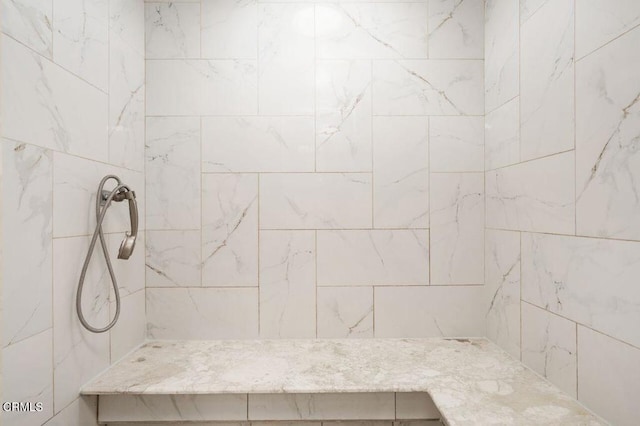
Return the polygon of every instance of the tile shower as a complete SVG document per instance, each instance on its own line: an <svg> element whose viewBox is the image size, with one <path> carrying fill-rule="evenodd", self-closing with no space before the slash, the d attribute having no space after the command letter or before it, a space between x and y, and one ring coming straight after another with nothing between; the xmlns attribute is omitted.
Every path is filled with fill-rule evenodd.
<svg viewBox="0 0 640 426"><path fill-rule="evenodd" d="M78 397L79 387L146 339L360 338L485 336L614 425L633 425L640 386L640 155L638 150L640 121L640 3L630 0L513 0L319 1L205 0L144 3L140 0L2 0L1 64L3 240L2 400L42 400L46 409L29 417L3 413L6 424L95 425L95 399ZM143 234L131 261L116 264L123 298L122 318L111 332L97 336L82 330L73 311L75 285L94 225L93 198L97 183L106 173L118 173L139 195ZM114 308L103 263L95 261L90 270L90 319L106 323ZM113 251L128 225L126 208L113 208L105 226Z"/></svg>

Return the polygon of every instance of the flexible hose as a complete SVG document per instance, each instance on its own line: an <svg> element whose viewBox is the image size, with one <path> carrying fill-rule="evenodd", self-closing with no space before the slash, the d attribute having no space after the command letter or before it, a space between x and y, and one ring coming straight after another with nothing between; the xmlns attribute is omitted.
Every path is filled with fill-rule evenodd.
<svg viewBox="0 0 640 426"><path fill-rule="evenodd" d="M88 330L94 333L102 333L111 329L116 323L120 314L121 302L117 282L109 256L102 228L102 224L107 210L116 194L123 190L130 190L127 186L121 183L120 179L114 175L107 175L100 182L96 196L96 217L97 221L95 230L81 271L76 297L76 308L79 319L82 325ZM85 278L88 268L98 237L99 237L103 252L115 295L116 307L116 311L113 320L106 326L102 328L97 328L90 325L84 316L81 302ZM101 201L104 185L108 179L115 179L118 185L110 192L104 204L101 207Z"/></svg>

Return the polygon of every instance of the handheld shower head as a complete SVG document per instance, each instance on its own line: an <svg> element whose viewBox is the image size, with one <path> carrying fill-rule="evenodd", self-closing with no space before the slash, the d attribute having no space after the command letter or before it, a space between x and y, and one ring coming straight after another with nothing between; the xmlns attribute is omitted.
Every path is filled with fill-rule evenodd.
<svg viewBox="0 0 640 426"><path fill-rule="evenodd" d="M127 232L120 246L118 254L118 259L128 259L131 255L134 249L138 230L138 212L135 192L127 188L126 192L122 192L123 198L128 200L131 228L131 232Z"/></svg>

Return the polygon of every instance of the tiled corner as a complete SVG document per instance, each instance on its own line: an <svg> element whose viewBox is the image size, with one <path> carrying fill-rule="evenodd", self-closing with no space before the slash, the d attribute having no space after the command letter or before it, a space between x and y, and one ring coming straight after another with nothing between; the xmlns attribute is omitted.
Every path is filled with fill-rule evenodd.
<svg viewBox="0 0 640 426"><path fill-rule="evenodd" d="M429 139L430 147L429 156L431 172L479 172L484 171L484 117L430 117L429 122Z"/></svg>
<svg viewBox="0 0 640 426"><path fill-rule="evenodd" d="M428 0L429 12L428 27L429 35L429 58L478 59L484 59L484 0Z"/></svg>

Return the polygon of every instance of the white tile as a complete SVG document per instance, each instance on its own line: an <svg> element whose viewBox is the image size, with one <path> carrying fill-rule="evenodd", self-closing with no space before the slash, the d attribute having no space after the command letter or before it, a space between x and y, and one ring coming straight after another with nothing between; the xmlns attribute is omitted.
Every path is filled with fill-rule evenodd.
<svg viewBox="0 0 640 426"><path fill-rule="evenodd" d="M429 58L478 59L484 59L484 0L429 0L428 4L429 14L428 24L429 32Z"/></svg>
<svg viewBox="0 0 640 426"><path fill-rule="evenodd" d="M260 63L259 87L259 113L263 115L313 115L315 110L314 101L315 61L311 59L286 59Z"/></svg>
<svg viewBox="0 0 640 426"><path fill-rule="evenodd" d="M527 303L522 303L522 362L547 379L562 390L575 398L577 394L576 371L576 324L570 321Z"/></svg>
<svg viewBox="0 0 640 426"><path fill-rule="evenodd" d="M108 102L107 95L6 36L2 36L2 59L1 82L3 89L3 95L1 99L3 114L3 136L16 140L89 158L106 161L108 154Z"/></svg>
<svg viewBox="0 0 640 426"><path fill-rule="evenodd" d="M319 287L317 295L318 299L317 303L318 333L318 338L368 338L373 337L373 287Z"/></svg>
<svg viewBox="0 0 640 426"><path fill-rule="evenodd" d="M202 166L204 172L305 172L314 170L314 117L202 117Z"/></svg>
<svg viewBox="0 0 640 426"><path fill-rule="evenodd" d="M90 237L79 237L54 239L53 253L54 265L53 311L54 353L54 402L55 412L59 411L75 400L82 385L109 366L110 357L109 340L109 333L95 334L84 329L79 320L75 308L76 292L81 268L88 249ZM104 327L110 322L108 297L111 285L104 261L99 256L100 252L96 249L86 276L82 301L83 311L86 319L93 327Z"/></svg>
<svg viewBox="0 0 640 426"><path fill-rule="evenodd" d="M200 120L196 117L148 117L146 123L146 166L145 171L146 181L147 225L148 229L200 229Z"/></svg>
<svg viewBox="0 0 640 426"><path fill-rule="evenodd" d="M116 362L135 348L144 342L146 337L145 290L121 297L121 311L118 321L111 331L110 350L111 362ZM111 302L111 315L115 315L115 302Z"/></svg>
<svg viewBox="0 0 640 426"><path fill-rule="evenodd" d="M520 85L521 137L521 160L528 160L568 150L574 148L574 1L568 0L547 1L540 5L528 16L524 16L521 26L521 81ZM523 0L524 7L535 0Z"/></svg>
<svg viewBox="0 0 640 426"><path fill-rule="evenodd" d="M149 337L155 339L258 339L258 288L184 288L151 288L146 290L147 328Z"/></svg>
<svg viewBox="0 0 640 426"><path fill-rule="evenodd" d="M379 420L369 420L371 421L363 420L359 421L355 420L349 421L323 421L321 426L393 426L393 422L389 421Z"/></svg>
<svg viewBox="0 0 640 426"><path fill-rule="evenodd" d="M350 4L346 3L333 5L327 4L317 5L315 15L317 46L318 58L347 58L351 59L360 58L392 59L401 58L414 59L427 58L427 7L426 3L383 3Z"/></svg>
<svg viewBox="0 0 640 426"><path fill-rule="evenodd" d="M258 8L258 35L259 57L261 66L276 61L281 61L289 59L314 59L314 5L310 4L260 4Z"/></svg>
<svg viewBox="0 0 640 426"><path fill-rule="evenodd" d="M576 58L581 58L631 29L640 24L640 3L634 0L619 0L615 1L599 0L577 0L576 5Z"/></svg>
<svg viewBox="0 0 640 426"><path fill-rule="evenodd" d="M418 419L422 420L427 419L440 419L441 416L429 394L425 392L412 392L410 393L396 393L396 418L405 420Z"/></svg>
<svg viewBox="0 0 640 426"><path fill-rule="evenodd" d="M577 231L579 235L640 240L640 200L638 196L640 185L640 152L638 148L638 133L640 129L640 84L635 77L640 71L640 58L637 47L640 43L640 29L637 28L578 62L576 72L577 128L576 135L577 213Z"/></svg>
<svg viewBox="0 0 640 426"><path fill-rule="evenodd" d="M6 347L2 350L3 386L3 401L13 401L30 403L34 405L34 411L26 412L2 412L3 421L9 424L19 426L41 425L54 414L53 407L53 367L52 363L53 343L52 329L48 329L36 335ZM35 411L35 403L42 403L42 411Z"/></svg>
<svg viewBox="0 0 640 426"><path fill-rule="evenodd" d="M218 420L245 420L247 416L247 395L239 394L203 395L176 395L104 395L100 397L100 404L99 419L101 423L112 422L130 421L134 420L137 422L150 421L175 422L179 423L195 421Z"/></svg>
<svg viewBox="0 0 640 426"><path fill-rule="evenodd" d="M486 223L488 227L494 228L541 232L572 234L575 232L574 177L574 152L569 152L492 171L486 173Z"/></svg>
<svg viewBox="0 0 640 426"><path fill-rule="evenodd" d="M429 150L430 168L431 172L465 172L484 171L484 117L431 117L429 121L429 138L430 146Z"/></svg>
<svg viewBox="0 0 640 426"><path fill-rule="evenodd" d="M337 419L350 420L365 419L369 420L376 419L395 419L394 407L395 403L394 393L372 393L328 394L250 394L248 408L249 420L328 420Z"/></svg>
<svg viewBox="0 0 640 426"><path fill-rule="evenodd" d="M375 337L463 337L484 336L484 331L482 322L482 306L478 301L482 299L482 286L422 286L420 287L375 287Z"/></svg>
<svg viewBox="0 0 640 426"><path fill-rule="evenodd" d="M485 161L485 168L489 170L518 163L520 158L519 98L516 98L499 107L491 112L486 114L485 119L485 147L484 151Z"/></svg>
<svg viewBox="0 0 640 426"><path fill-rule="evenodd" d="M640 330L632 324L640 322L640 290L637 279L640 274L640 243L599 239L531 234L523 234L522 295L524 300L619 339L640 346Z"/></svg>
<svg viewBox="0 0 640 426"><path fill-rule="evenodd" d="M578 393L580 401L612 424L623 426L632 426L637 423L637 397L640 393L640 349L625 344L582 326L578 326Z"/></svg>
<svg viewBox="0 0 640 426"><path fill-rule="evenodd" d="M2 208L3 244L3 296L2 347L16 342L52 327L51 313L52 309L51 291L52 285L52 193L53 169L51 152L44 149L2 139L3 197Z"/></svg>
<svg viewBox="0 0 640 426"><path fill-rule="evenodd" d="M109 162L115 164L140 171L144 170L145 120L145 63L143 54L139 52L116 36L112 35L110 42L109 108Z"/></svg>
<svg viewBox="0 0 640 426"><path fill-rule="evenodd" d="M250 0L239 2L232 0L203 0L201 4L202 14L201 53L203 58L257 58L257 49L258 8L256 0Z"/></svg>
<svg viewBox="0 0 640 426"><path fill-rule="evenodd" d="M202 286L258 286L258 176L254 174L204 174L203 178L202 207Z"/></svg>
<svg viewBox="0 0 640 426"><path fill-rule="evenodd" d="M0 3L0 24L3 32L19 41L43 56L51 59L52 53L52 29L51 25L53 12L53 6L51 1L33 0L23 0L19 2L12 0L3 0Z"/></svg>
<svg viewBox="0 0 640 426"><path fill-rule="evenodd" d="M486 336L516 358L520 360L520 284L521 254L520 233L511 231L485 230L485 285L484 289Z"/></svg>
<svg viewBox="0 0 640 426"><path fill-rule="evenodd" d="M63 409L43 425L47 426L97 426L97 414L98 406L97 397L93 396L83 396L78 398L72 403Z"/></svg>
<svg viewBox="0 0 640 426"><path fill-rule="evenodd" d="M483 61L469 60L464 61L446 60L400 60L396 61L373 61L374 83L373 112L378 115L482 115L484 110L483 93Z"/></svg>
<svg viewBox="0 0 640 426"><path fill-rule="evenodd" d="M110 43L118 39L143 57L145 53L145 29L143 23L144 22L145 6L144 2L125 0L109 0L109 29Z"/></svg>
<svg viewBox="0 0 640 426"><path fill-rule="evenodd" d="M430 242L431 284L437 285L466 284L482 284L484 280L483 252L484 248L484 173L432 173L430 181Z"/></svg>
<svg viewBox="0 0 640 426"><path fill-rule="evenodd" d="M371 171L371 114L372 110L371 99L371 62L359 60L323 60L316 63L316 166L319 171Z"/></svg>
<svg viewBox="0 0 640 426"><path fill-rule="evenodd" d="M148 231L146 233L146 287L192 287L201 285L201 232L197 230L186 230Z"/></svg>
<svg viewBox="0 0 640 426"><path fill-rule="evenodd" d="M144 179L142 173L55 152L54 159L53 233L54 237L62 237L93 234L96 222L95 197L98 185L104 176L110 174L118 175L124 184L126 184L135 192L138 203L139 229L145 229L145 196ZM122 232L130 230L129 210L127 203L118 203L114 202L110 206L103 222L103 232ZM114 181L110 180L105 186L108 191L114 187ZM71 204L74 208L70 209Z"/></svg>
<svg viewBox="0 0 640 426"><path fill-rule="evenodd" d="M326 229L363 228L371 226L371 174L359 173L325 173L321 174L268 174L260 176L260 226L264 229Z"/></svg>
<svg viewBox="0 0 640 426"><path fill-rule="evenodd" d="M318 262L318 285L423 285L429 283L429 247L427 230L354 230L352 231L319 231L317 236Z"/></svg>
<svg viewBox="0 0 640 426"><path fill-rule="evenodd" d="M108 91L109 43L109 9L108 0L53 0L53 6L53 61L76 75L105 91Z"/></svg>
<svg viewBox="0 0 640 426"><path fill-rule="evenodd" d="M202 80L206 72L203 62L195 60L146 60L146 116L161 115L197 115L202 113Z"/></svg>
<svg viewBox="0 0 640 426"><path fill-rule="evenodd" d="M375 228L394 228L429 227L429 154L428 119L424 117L375 117L373 125L374 143L374 224Z"/></svg>
<svg viewBox="0 0 640 426"><path fill-rule="evenodd" d="M187 4L173 3L161 4L145 4L145 20L146 58L151 59L164 58L200 58L200 4Z"/></svg>
<svg viewBox="0 0 640 426"><path fill-rule="evenodd" d="M238 60L215 60L203 61L205 75L202 81L202 115L249 115L257 113L258 97L258 83L257 64L255 60L236 59Z"/></svg>
<svg viewBox="0 0 640 426"><path fill-rule="evenodd" d="M487 0L485 6L485 45L484 49L485 55L485 111L490 112L519 94L519 36L520 32L519 19L519 0Z"/></svg>
<svg viewBox="0 0 640 426"><path fill-rule="evenodd" d="M315 231L260 231L260 338L309 338L316 337L316 294L315 275L316 271L315 252Z"/></svg>

